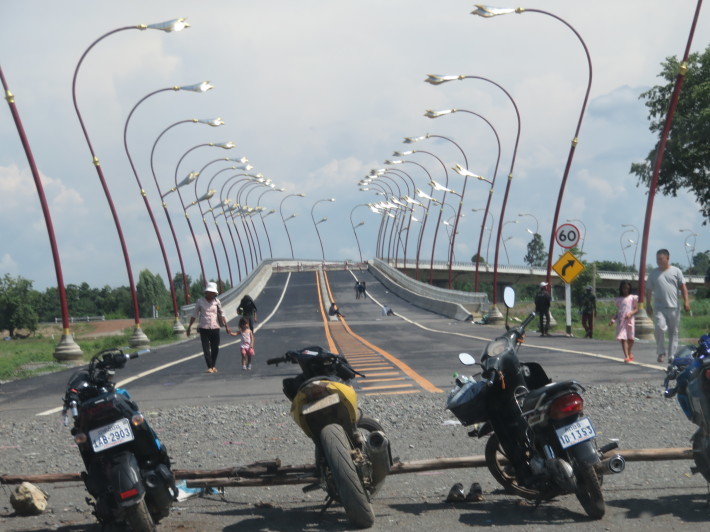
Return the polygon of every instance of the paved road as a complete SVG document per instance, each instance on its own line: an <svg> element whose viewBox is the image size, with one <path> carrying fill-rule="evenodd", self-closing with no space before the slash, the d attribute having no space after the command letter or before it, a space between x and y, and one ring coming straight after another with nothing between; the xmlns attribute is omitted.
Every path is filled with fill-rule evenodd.
<svg viewBox="0 0 710 532"><path fill-rule="evenodd" d="M219 374L206 374L198 337L160 348L131 362L117 376L145 408L169 406L173 404L198 404L280 397L282 378L295 372L296 367L265 365L265 359L283 354L286 350L313 345L330 346L352 358L352 363L370 377L361 381L362 393L429 393L450 388L453 372L462 370L456 356L463 351L478 355L487 341L501 332L501 326L483 326L459 322L420 309L391 294L367 272L336 271L326 273L327 288L345 316L344 323L329 321L323 315L321 302L316 272L276 273L256 300L258 308L256 355L253 371L242 371L235 338L224 335L218 362ZM654 364L653 345L637 343L636 358L639 364L623 364L617 343L560 336L541 338L532 333L520 353L521 359L539 361L554 380L574 378L583 383L658 380L662 367ZM72 370L65 371L4 384L0 390L0 411L5 415L30 415L53 413L60 405L65 385ZM369 298L356 300L354 291L355 278L367 282ZM398 315L386 317L380 312L384 303ZM336 342L332 340L334 334L340 339Z"/></svg>

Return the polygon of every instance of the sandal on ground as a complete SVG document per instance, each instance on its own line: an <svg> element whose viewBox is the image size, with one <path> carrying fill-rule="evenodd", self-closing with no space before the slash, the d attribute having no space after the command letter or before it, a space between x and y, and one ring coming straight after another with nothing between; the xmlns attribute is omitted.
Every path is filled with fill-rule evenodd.
<svg viewBox="0 0 710 532"><path fill-rule="evenodd" d="M635 360L634 359L634 357L632 353L630 354L629 355L628 360L631 361Z"/></svg>

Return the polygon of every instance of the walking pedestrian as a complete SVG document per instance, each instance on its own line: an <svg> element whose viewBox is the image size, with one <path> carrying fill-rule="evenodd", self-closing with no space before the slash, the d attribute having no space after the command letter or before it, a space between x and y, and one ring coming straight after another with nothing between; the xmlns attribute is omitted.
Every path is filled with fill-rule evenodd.
<svg viewBox="0 0 710 532"><path fill-rule="evenodd" d="M244 295L242 299L239 304L237 312L240 316L247 318L249 325L250 330L254 333L254 324L257 320L257 308L253 299L248 295Z"/></svg>
<svg viewBox="0 0 710 532"><path fill-rule="evenodd" d="M624 362L629 362L634 360L632 349L634 344L635 334L635 316L638 311L638 296L631 294L632 288L630 281L623 280L620 284L619 289L619 296L614 300L617 307L617 312L615 316L611 318L610 324L616 323L616 339L620 341L624 358Z"/></svg>
<svg viewBox="0 0 710 532"><path fill-rule="evenodd" d="M223 313L221 303L217 297L218 293L216 282L208 282L204 292L204 297L199 298L195 304L186 332L189 338L192 326L197 319L198 321L198 331L200 335L204 358L207 366L207 373L217 373L216 363L219 351L220 341L220 330L222 326L227 327L227 323Z"/></svg>
<svg viewBox="0 0 710 532"><path fill-rule="evenodd" d="M646 287L646 298L648 306L648 314L653 316L654 326L654 333L656 342L657 362L663 363L667 352L671 356L677 351L678 343L678 333L680 318L680 308L678 304L678 294L680 290L684 303L684 308L686 312L690 311L687 287L681 270L677 267L670 264L669 250L661 249L656 253L657 268L653 269L648 276ZM668 331L668 350L665 346L665 335ZM653 295L653 304L650 303Z"/></svg>
<svg viewBox="0 0 710 532"><path fill-rule="evenodd" d="M254 344L255 346L255 337L249 326L248 318L242 317L239 322L239 326L240 332L238 333L227 331L233 336L241 336L240 350L242 359L242 370L252 370L252 360L255 355Z"/></svg>
<svg viewBox="0 0 710 532"><path fill-rule="evenodd" d="M539 286L539 290L534 300L535 306L535 311L539 317L539 329L542 336L550 336L549 332L550 322L550 313L549 311L551 303L551 296L547 288L549 284L546 282L541 282Z"/></svg>
<svg viewBox="0 0 710 532"><path fill-rule="evenodd" d="M582 324L585 330L585 338L592 338L593 335L594 319L597 315L596 298L592 286L587 286L582 296L581 315L582 313Z"/></svg>
<svg viewBox="0 0 710 532"><path fill-rule="evenodd" d="M360 282L358 281L356 281L354 287L356 299L359 299L361 294L360 287Z"/></svg>

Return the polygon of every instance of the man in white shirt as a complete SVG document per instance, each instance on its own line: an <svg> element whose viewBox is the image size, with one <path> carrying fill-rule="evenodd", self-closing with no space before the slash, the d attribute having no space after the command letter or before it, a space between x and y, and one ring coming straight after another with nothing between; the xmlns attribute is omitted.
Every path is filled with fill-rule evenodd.
<svg viewBox="0 0 710 532"><path fill-rule="evenodd" d="M656 255L658 267L650 272L646 284L646 298L648 314L654 317L654 332L657 349L657 362L663 363L667 352L671 356L677 351L678 343L678 330L680 319L680 309L678 303L678 291L680 290L684 303L685 312L690 312L688 293L682 272L679 268L670 265L668 249L660 249ZM664 335L668 330L668 350L666 352ZM653 294L653 306L650 302Z"/></svg>

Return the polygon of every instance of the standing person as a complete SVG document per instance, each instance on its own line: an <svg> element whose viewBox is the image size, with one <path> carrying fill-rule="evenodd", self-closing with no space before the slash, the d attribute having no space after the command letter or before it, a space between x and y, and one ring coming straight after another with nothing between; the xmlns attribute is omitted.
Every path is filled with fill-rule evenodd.
<svg viewBox="0 0 710 532"><path fill-rule="evenodd" d="M242 360L242 370L252 370L252 360L255 354L254 345L254 335L249 326L248 318L242 317L239 322L240 333L236 333L228 331L231 336L241 336L240 348Z"/></svg>
<svg viewBox="0 0 710 532"><path fill-rule="evenodd" d="M646 285L646 299L648 303L648 314L653 316L654 324L654 333L656 342L657 362L663 363L667 353L671 356L677 351L678 343L678 331L680 319L680 309L678 303L678 291L680 290L684 303L684 308L686 312L690 311L687 287L681 270L675 266L670 265L668 249L659 249L656 255L658 267L651 271L648 277ZM664 346L664 335L668 330L668 351ZM653 296L653 306L651 302L651 296Z"/></svg>
<svg viewBox="0 0 710 532"><path fill-rule="evenodd" d="M539 329L542 336L550 336L549 332L550 322L550 313L549 311L551 303L551 297L549 291L547 290L548 284L547 282L541 282L539 286L539 290L534 300L535 306L535 311L539 317Z"/></svg>
<svg viewBox="0 0 710 532"><path fill-rule="evenodd" d="M594 319L597 315L596 298L592 286L587 286L582 297L581 314L582 312L582 324L585 330L585 338L592 338L593 334Z"/></svg>
<svg viewBox="0 0 710 532"><path fill-rule="evenodd" d="M203 297L196 302L187 328L187 336L190 336L191 328L196 319L199 319L198 326L202 347L208 373L217 373L216 364L219 351L220 339L220 330L221 326L227 327L227 323L222 310L221 302L217 299L218 291L217 286L215 282L208 282Z"/></svg>
<svg viewBox="0 0 710 532"><path fill-rule="evenodd" d="M244 317L248 319L249 327L252 332L254 331L254 324L257 320L257 308L254 301L249 295L245 295L242 299L239 304L237 313Z"/></svg>
<svg viewBox="0 0 710 532"><path fill-rule="evenodd" d="M359 299L360 297L361 292L360 289L360 282L358 281L356 281L354 287L356 299Z"/></svg>
<svg viewBox="0 0 710 532"><path fill-rule="evenodd" d="M631 294L632 289L630 281L623 280L620 284L619 289L619 296L614 300L617 307L617 312L615 316L611 318L610 324L616 323L616 339L620 341L624 357L624 362L629 362L634 360L632 349L634 344L635 334L635 316L638 311L638 296Z"/></svg>

